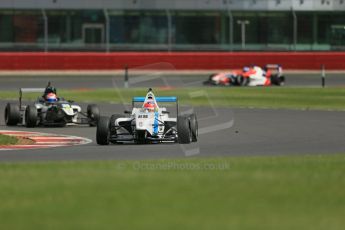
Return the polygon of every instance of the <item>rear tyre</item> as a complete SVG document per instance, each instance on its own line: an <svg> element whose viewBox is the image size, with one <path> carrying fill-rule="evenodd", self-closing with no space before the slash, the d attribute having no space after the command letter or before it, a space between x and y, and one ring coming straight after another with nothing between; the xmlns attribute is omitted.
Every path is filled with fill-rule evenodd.
<svg viewBox="0 0 345 230"><path fill-rule="evenodd" d="M20 121L20 113L19 106L14 104L9 103L6 105L4 117L5 117L5 122L7 126L13 126L17 125Z"/></svg>
<svg viewBox="0 0 345 230"><path fill-rule="evenodd" d="M25 121L26 127L31 128L35 127L37 124L37 110L35 106L30 106L30 105L26 107L25 114Z"/></svg>
<svg viewBox="0 0 345 230"><path fill-rule="evenodd" d="M198 123L197 118L195 113L189 115L190 123L190 127L192 135L192 142L197 142L198 134Z"/></svg>
<svg viewBox="0 0 345 230"><path fill-rule="evenodd" d="M87 106L87 116L89 119L89 125L92 127L96 126L100 118L100 112L98 106L94 104L92 104Z"/></svg>
<svg viewBox="0 0 345 230"><path fill-rule="evenodd" d="M280 76L279 79L279 86L284 86L285 82L285 77L284 76Z"/></svg>
<svg viewBox="0 0 345 230"><path fill-rule="evenodd" d="M271 84L279 86L283 86L285 82L285 77L283 76L279 76L279 77L276 75L272 75L271 78Z"/></svg>
<svg viewBox="0 0 345 230"><path fill-rule="evenodd" d="M192 142L192 134L190 126L190 121L188 117L186 116L179 116L177 120L177 126L178 138L178 142L181 144L188 144Z"/></svg>
<svg viewBox="0 0 345 230"><path fill-rule="evenodd" d="M109 118L107 117L100 117L100 118L97 124L96 136L96 140L97 144L102 145L108 145L109 143L109 138L110 134L109 129Z"/></svg>

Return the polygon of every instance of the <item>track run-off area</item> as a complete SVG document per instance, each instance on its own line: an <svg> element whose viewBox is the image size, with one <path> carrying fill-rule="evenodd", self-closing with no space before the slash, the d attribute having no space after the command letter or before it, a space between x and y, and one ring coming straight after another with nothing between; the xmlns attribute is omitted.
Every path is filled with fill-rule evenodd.
<svg viewBox="0 0 345 230"><path fill-rule="evenodd" d="M36 71L30 72L4 72L0 73L0 90L17 90L20 88L45 87L48 81L52 82L57 89L78 89L82 90L93 89L98 89L114 87L123 88L125 85L124 81L125 77L125 71L118 71L87 71L80 72L76 71L56 72L42 72ZM210 75L220 71L166 71L152 70L153 71L144 70L146 71L140 70L128 70L128 83L130 87L150 87L154 88L163 86L168 87L202 87L204 81L206 81ZM322 71L288 71L284 73L286 79L286 83L284 87L320 87L322 82ZM325 80L326 86L338 87L345 86L345 72L341 71L333 71L329 72L325 71ZM220 70L223 72L229 71L227 70Z"/></svg>
<svg viewBox="0 0 345 230"><path fill-rule="evenodd" d="M131 144L100 146L95 143L96 128L85 126L81 127L71 126L63 128L54 128L40 127L36 128L16 127L5 127L3 118L0 119L0 129L15 130L29 132L39 132L81 137L92 140L88 145L77 145L61 148L51 148L45 149L0 151L0 161L82 160L100 160L119 159L123 160L160 159L195 157L240 156L263 155L306 154L322 154L344 152L345 125L344 112L326 111L281 110L269 109L219 109L213 114L206 108L194 108L199 118L199 138L197 143L190 145L168 144L137 145ZM109 115L122 111L122 105L99 104L102 115ZM1 100L0 104L3 109L6 102Z"/></svg>

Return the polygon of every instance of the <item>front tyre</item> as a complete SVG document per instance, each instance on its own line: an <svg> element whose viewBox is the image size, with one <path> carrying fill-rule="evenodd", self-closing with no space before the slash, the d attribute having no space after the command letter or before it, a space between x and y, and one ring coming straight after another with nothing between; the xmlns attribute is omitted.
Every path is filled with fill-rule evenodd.
<svg viewBox="0 0 345 230"><path fill-rule="evenodd" d="M98 121L99 121L100 117L100 112L98 106L94 104L92 104L87 106L87 116L89 120L89 124L91 127L96 126Z"/></svg>
<svg viewBox="0 0 345 230"><path fill-rule="evenodd" d="M285 84L285 77L284 76L280 76L279 79L279 86L284 86Z"/></svg>
<svg viewBox="0 0 345 230"><path fill-rule="evenodd" d="M190 126L190 121L188 117L186 116L179 116L177 120L177 124L178 142L181 144L188 144L192 142L192 134Z"/></svg>
<svg viewBox="0 0 345 230"><path fill-rule="evenodd" d="M9 103L6 105L4 117L5 118L5 122L7 126L13 126L17 125L20 121L20 113L19 106L14 104Z"/></svg>
<svg viewBox="0 0 345 230"><path fill-rule="evenodd" d="M190 127L192 135L192 142L197 142L198 134L198 123L197 118L195 113L189 115L190 123Z"/></svg>
<svg viewBox="0 0 345 230"><path fill-rule="evenodd" d="M109 129L109 118L107 117L100 117L100 118L97 124L96 136L96 140L97 144L102 145L108 145L109 143L109 138L110 134Z"/></svg>
<svg viewBox="0 0 345 230"><path fill-rule="evenodd" d="M115 124L116 120L119 118L123 117L123 115L119 114L114 114L110 117L109 124L109 131L111 136L115 135L116 137L117 135L117 128ZM118 142L114 140L115 141L111 141L111 143L115 144L119 143Z"/></svg>
<svg viewBox="0 0 345 230"><path fill-rule="evenodd" d="M37 124L37 118L38 120L37 114L37 110L35 106L30 106L30 105L26 107L25 114L25 121L26 127L31 128L35 127Z"/></svg>

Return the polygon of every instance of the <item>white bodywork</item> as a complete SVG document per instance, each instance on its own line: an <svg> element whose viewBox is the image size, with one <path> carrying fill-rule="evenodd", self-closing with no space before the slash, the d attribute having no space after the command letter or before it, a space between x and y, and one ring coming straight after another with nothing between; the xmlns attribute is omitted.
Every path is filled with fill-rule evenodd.
<svg viewBox="0 0 345 230"><path fill-rule="evenodd" d="M132 122L133 126L134 124L136 128L136 130L145 130L147 131L153 136L163 137L164 131L164 122L169 121L175 122L178 120L175 118L169 118L169 114L164 114L163 111L166 111L166 108L158 108L156 112L151 112L144 108L134 108L132 111L132 117L135 118Z"/></svg>
<svg viewBox="0 0 345 230"><path fill-rule="evenodd" d="M265 85L265 84L267 80L266 76L266 72L261 68L257 66L255 66L253 67L254 73L249 76L250 80L248 84L248 86L261 86Z"/></svg>
<svg viewBox="0 0 345 230"><path fill-rule="evenodd" d="M134 132L141 131L147 131L150 136L160 138L164 138L165 122L177 122L177 118L170 118L165 107L159 107L157 103L154 95L152 92L148 92L146 96L142 107L136 108L135 106L132 110L130 117L124 118L117 118L114 125L119 128L121 122L131 122L131 127L136 131ZM144 108L144 105L148 100L153 101L156 106L154 111ZM122 127L122 132L126 132ZM120 131L121 133L121 130L117 130Z"/></svg>

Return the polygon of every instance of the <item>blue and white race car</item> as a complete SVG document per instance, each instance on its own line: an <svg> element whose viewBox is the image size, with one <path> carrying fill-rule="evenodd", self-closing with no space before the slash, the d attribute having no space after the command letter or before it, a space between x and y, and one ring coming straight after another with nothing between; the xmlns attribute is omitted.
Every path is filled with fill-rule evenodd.
<svg viewBox="0 0 345 230"><path fill-rule="evenodd" d="M176 142L186 144L197 141L198 133L198 125L195 113L184 115L179 115L178 106L178 101L177 97L155 97L151 88L145 97L134 97L132 101L132 111L124 111L128 115L117 114L113 114L110 118L106 117L101 117L97 125L96 138L98 144L102 145L131 142L139 144L170 142ZM166 107L160 107L157 103L175 103L177 117L170 117L170 113Z"/></svg>

